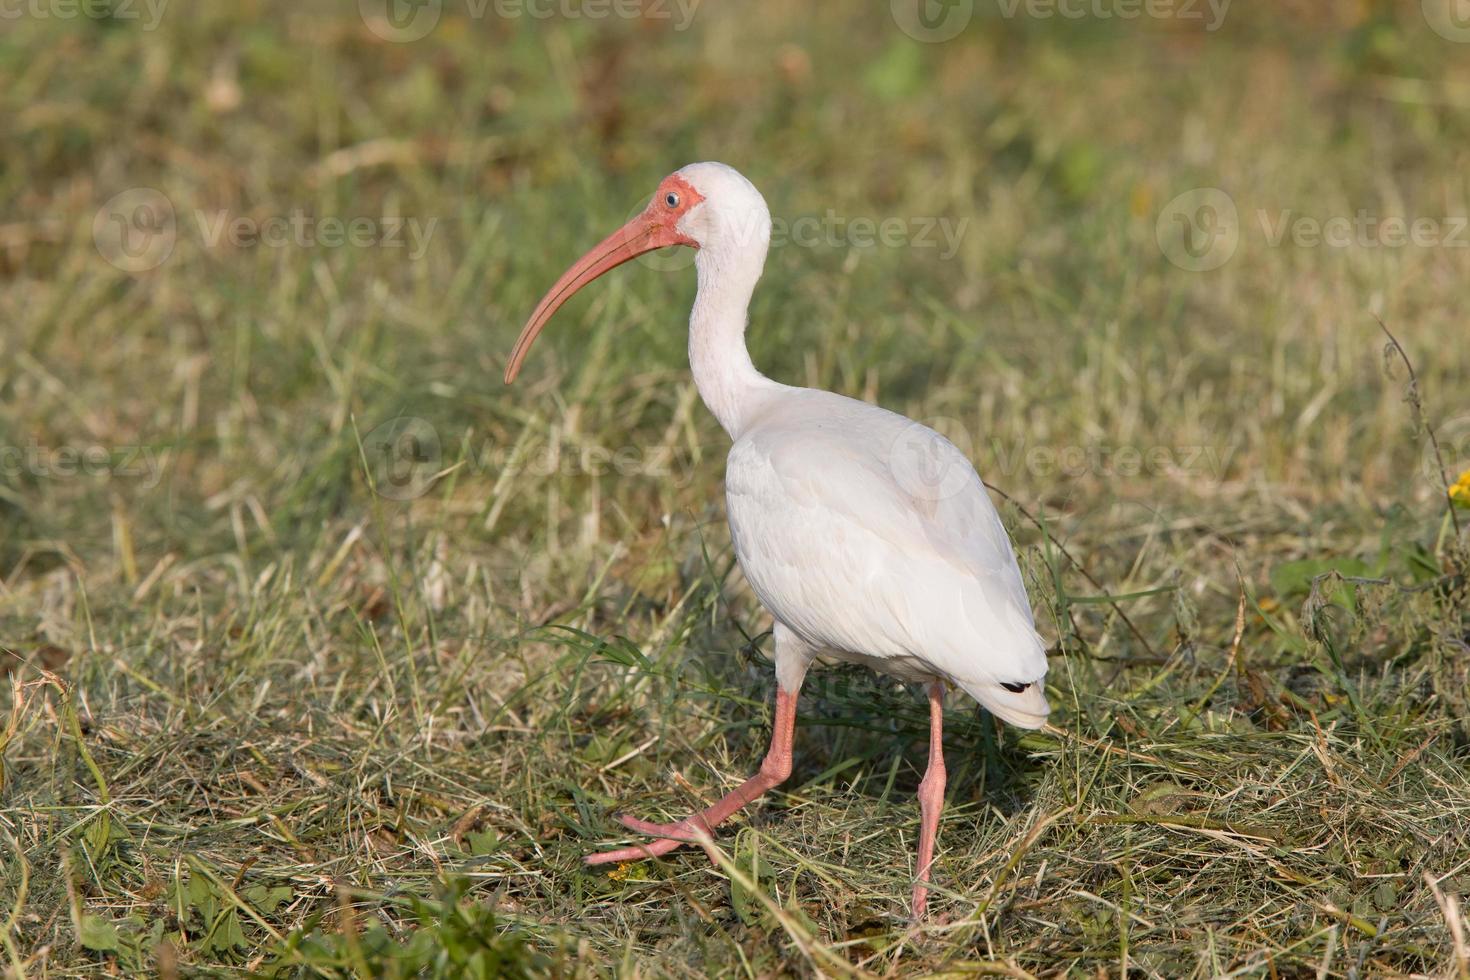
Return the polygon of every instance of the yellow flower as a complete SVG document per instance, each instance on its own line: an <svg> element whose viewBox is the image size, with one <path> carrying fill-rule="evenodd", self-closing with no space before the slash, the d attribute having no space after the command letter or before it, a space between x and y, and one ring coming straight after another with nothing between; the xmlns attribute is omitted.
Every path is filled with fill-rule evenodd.
<svg viewBox="0 0 1470 980"><path fill-rule="evenodd" d="M1470 468L1461 474L1456 482L1449 489L1449 497L1454 504L1460 507L1470 509Z"/></svg>
<svg viewBox="0 0 1470 980"><path fill-rule="evenodd" d="M619 862L615 869L610 870L607 874L608 878L615 881L621 881L627 878L629 871L632 866L630 862Z"/></svg>

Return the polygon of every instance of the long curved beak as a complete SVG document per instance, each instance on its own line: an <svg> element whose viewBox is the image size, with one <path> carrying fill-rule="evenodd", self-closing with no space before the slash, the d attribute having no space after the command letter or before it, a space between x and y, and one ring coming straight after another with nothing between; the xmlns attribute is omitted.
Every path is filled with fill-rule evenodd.
<svg viewBox="0 0 1470 980"><path fill-rule="evenodd" d="M694 245L694 242L646 211L609 236L574 263L540 300L521 332L513 348L504 376L505 384L513 383L532 344L555 312L581 288L616 267L642 254L659 248L681 244Z"/></svg>

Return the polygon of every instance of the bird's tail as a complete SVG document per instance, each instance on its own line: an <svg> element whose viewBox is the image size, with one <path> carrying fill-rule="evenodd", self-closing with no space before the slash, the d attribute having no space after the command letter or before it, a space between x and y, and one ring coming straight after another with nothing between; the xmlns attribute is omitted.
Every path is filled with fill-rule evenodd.
<svg viewBox="0 0 1470 980"><path fill-rule="evenodd" d="M1021 728L1038 729L1045 725L1050 708L1044 693L1043 681L1038 680L1017 691L995 682L984 682L965 686L966 691L992 713L1004 721Z"/></svg>

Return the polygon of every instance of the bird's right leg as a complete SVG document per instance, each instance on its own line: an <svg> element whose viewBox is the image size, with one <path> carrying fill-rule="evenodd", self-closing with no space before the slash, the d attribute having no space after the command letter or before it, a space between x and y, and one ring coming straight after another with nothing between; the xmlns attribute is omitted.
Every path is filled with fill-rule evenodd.
<svg viewBox="0 0 1470 980"><path fill-rule="evenodd" d="M928 888L940 815L943 806L946 781L946 771L943 756L942 733L944 683L936 680L929 686L930 724L930 748L929 761L919 788L921 807L921 825L916 882L913 889L912 906L915 919L923 919L926 909Z"/></svg>
<svg viewBox="0 0 1470 980"><path fill-rule="evenodd" d="M686 843L695 843L711 834L713 828L787 778L791 771L796 708L800 686L815 651L778 623L775 628L777 675L778 682L774 726L770 748L758 772L711 806L676 823L660 824L622 815L618 819L630 829L658 839L645 844L587 855L583 860L588 864L622 862L660 856Z"/></svg>

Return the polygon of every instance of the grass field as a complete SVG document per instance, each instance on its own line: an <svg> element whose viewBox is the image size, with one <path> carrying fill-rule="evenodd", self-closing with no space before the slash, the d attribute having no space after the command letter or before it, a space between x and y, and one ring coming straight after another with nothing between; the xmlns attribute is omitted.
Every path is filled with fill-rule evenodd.
<svg viewBox="0 0 1470 980"><path fill-rule="evenodd" d="M949 974L1470 978L1470 511L1450 508L1447 487L1470 468L1470 35L1439 2L1253 5L1077 5L981 0L925 8L775 2L586 6L428 0L398 17L381 3L90 4L10 4L0 40L0 957L7 975L714 976ZM766 746L774 687L768 622L735 567L722 512L723 433L696 398L685 359L689 263L657 255L608 277L558 315L514 389L499 383L511 340L541 292L676 167L701 158L728 161L761 187L777 219L776 242L752 310L751 355L773 377L869 399L936 425L969 452L1004 504L1050 653L1054 733L1003 730L959 693L949 702L949 788L928 922L908 921L927 717L921 693L854 669L814 672L802 696L793 779L719 832L720 868L695 849L609 871L581 866L585 852L625 840L615 812L672 820L753 772Z"/></svg>

